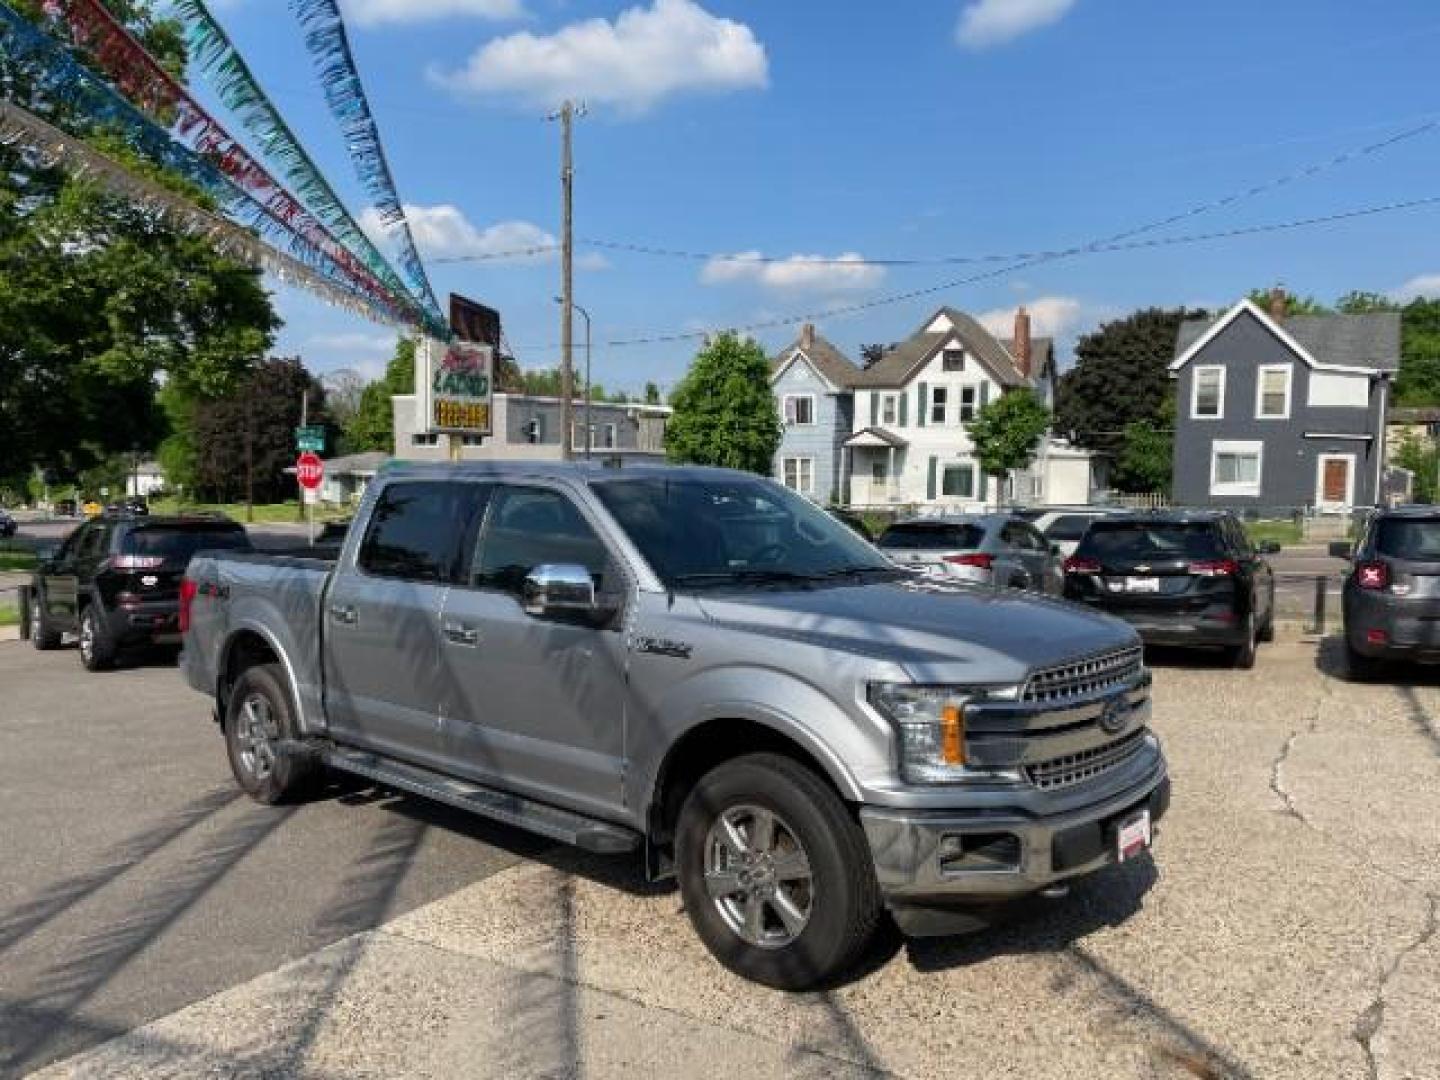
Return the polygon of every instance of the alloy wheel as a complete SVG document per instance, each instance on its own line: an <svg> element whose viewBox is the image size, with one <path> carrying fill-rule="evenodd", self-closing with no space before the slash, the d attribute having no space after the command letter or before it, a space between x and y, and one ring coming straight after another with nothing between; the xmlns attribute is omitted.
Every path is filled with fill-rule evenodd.
<svg viewBox="0 0 1440 1080"><path fill-rule="evenodd" d="M814 896L814 884L809 859L793 828L772 810L748 804L729 807L718 816L707 834L704 852L704 878L706 890L726 925L746 943L764 949L781 949L796 941L810 920Z"/></svg>
<svg viewBox="0 0 1440 1080"><path fill-rule="evenodd" d="M276 762L275 743L280 734L271 703L261 694L253 694L243 701L237 720L236 740L242 769L254 779L263 782L272 774Z"/></svg>

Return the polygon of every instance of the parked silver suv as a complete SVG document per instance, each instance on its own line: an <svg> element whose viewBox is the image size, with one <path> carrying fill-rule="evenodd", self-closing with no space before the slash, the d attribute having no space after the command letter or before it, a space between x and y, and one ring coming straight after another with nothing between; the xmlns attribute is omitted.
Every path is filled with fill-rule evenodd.
<svg viewBox="0 0 1440 1080"><path fill-rule="evenodd" d="M600 852L642 851L652 877L676 875L694 929L723 964L749 978L792 990L829 982L855 963L886 910L912 935L976 928L983 905L1033 892L1143 852L1169 799L1166 765L1149 725L1149 681L1134 632L1118 621L1058 602L916 577L796 493L752 475L714 469L479 463L461 466L393 465L373 483L334 563L245 553L197 556L182 591L187 678L214 699L237 782L263 803L297 797L326 765Z"/></svg>

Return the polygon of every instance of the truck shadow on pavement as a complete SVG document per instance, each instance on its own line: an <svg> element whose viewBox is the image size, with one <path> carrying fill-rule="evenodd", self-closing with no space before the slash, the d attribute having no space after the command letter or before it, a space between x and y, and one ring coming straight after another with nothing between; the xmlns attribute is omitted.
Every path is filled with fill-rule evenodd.
<svg viewBox="0 0 1440 1080"><path fill-rule="evenodd" d="M1397 696L1416 732L1426 740L1436 755L1440 757L1440 720L1421 700L1417 690L1440 689L1440 664L1399 663L1392 662L1385 665L1379 673L1367 679L1366 683L1380 693L1389 688ZM1351 681L1343 636L1333 635L1322 640L1316 651L1315 665L1318 671L1325 676L1343 681Z"/></svg>

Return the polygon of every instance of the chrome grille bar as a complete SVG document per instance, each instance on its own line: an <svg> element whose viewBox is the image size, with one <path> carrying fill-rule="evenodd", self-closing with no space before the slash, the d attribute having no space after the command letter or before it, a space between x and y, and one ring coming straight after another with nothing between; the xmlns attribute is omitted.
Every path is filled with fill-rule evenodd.
<svg viewBox="0 0 1440 1080"><path fill-rule="evenodd" d="M1022 699L1029 702L1046 703L1100 692L1121 686L1138 676L1143 666L1143 650L1139 645L1126 649L1040 670L1032 674L1025 686Z"/></svg>

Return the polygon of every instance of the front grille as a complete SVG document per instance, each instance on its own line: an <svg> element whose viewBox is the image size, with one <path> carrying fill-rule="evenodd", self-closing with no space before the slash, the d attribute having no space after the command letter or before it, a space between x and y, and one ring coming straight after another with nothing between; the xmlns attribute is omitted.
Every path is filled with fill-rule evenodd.
<svg viewBox="0 0 1440 1080"><path fill-rule="evenodd" d="M1123 650L1041 670L1032 675L1025 686L1023 699L1030 702L1045 703L1081 696L1086 696L1122 686L1138 676L1143 666L1143 650L1139 645Z"/></svg>
<svg viewBox="0 0 1440 1080"><path fill-rule="evenodd" d="M1033 785L1042 790L1054 790L1075 785L1100 775L1123 764L1142 748L1146 733L1144 728L1116 742L1100 747L1029 765L1026 770Z"/></svg>

